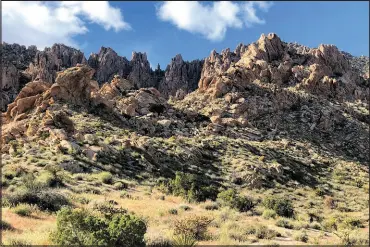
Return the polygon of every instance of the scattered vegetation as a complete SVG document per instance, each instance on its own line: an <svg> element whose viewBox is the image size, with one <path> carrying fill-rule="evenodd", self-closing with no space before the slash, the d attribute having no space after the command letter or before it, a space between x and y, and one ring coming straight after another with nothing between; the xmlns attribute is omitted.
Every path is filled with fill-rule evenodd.
<svg viewBox="0 0 370 247"><path fill-rule="evenodd" d="M65 207L58 212L57 219L57 230L51 234L51 239L55 244L66 245L73 245L78 244L79 246L86 245L97 245L122 246L145 246L144 239L144 235L146 231L146 225L144 221L134 215L128 214L117 214L110 218L101 218L84 209L73 209Z"/></svg>
<svg viewBox="0 0 370 247"><path fill-rule="evenodd" d="M294 215L294 211L293 206L290 200L285 198L273 196L268 196L263 199L263 204L267 209L271 209L275 211L279 216L288 217L293 217Z"/></svg>

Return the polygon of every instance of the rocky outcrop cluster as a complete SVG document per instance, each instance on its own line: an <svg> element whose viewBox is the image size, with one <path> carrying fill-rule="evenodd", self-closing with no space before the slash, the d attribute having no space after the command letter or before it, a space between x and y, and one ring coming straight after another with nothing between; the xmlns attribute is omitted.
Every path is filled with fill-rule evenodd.
<svg viewBox="0 0 370 247"><path fill-rule="evenodd" d="M81 51L75 49L61 44L55 44L50 48L45 48L44 51L38 51L32 63L26 71L31 74L32 80L39 80L51 83L55 82L56 77L58 72L63 70L77 65L78 64L85 64L87 63L86 59Z"/></svg>
<svg viewBox="0 0 370 247"><path fill-rule="evenodd" d="M203 61L199 60L195 60L190 62L185 62L180 54L177 54L171 61L171 63L167 66L163 80L159 83L159 91L166 97L173 96L177 99L181 99L185 97L185 95L191 92L196 90L198 82L200 78L203 64Z"/></svg>
<svg viewBox="0 0 370 247"><path fill-rule="evenodd" d="M13 102L20 90L27 82L31 81L31 76L23 71L30 65L37 52L37 48L34 46L29 46L27 49L25 46L21 46L17 44L10 44L4 43L1 45L2 53L2 57L1 61L2 65L2 73L1 88L0 86L1 93L0 97L1 101L0 106L1 110L4 111L9 103Z"/></svg>
<svg viewBox="0 0 370 247"><path fill-rule="evenodd" d="M146 115L150 113L160 114L166 110L166 101L155 88L142 88L138 90L133 90L134 86L131 81L115 76L111 82L104 84L100 89L96 80L92 80L95 70L85 65L79 64L75 67L70 68L58 73L54 84L38 80L28 83L21 91L13 103L9 104L7 111L4 115L5 119L4 123L8 123L8 126L13 126L12 128L8 127L4 129L4 136L14 135L14 125L18 132L26 132L27 127L30 123L30 119L34 116L47 112L49 117L42 122L49 124L55 124L48 118L55 119L49 116L56 111L53 107L56 102L63 102L74 106L78 106L87 108L102 107L111 112L112 114L121 118ZM67 118L62 116L56 118L58 123L68 122ZM22 128L15 123L22 120Z"/></svg>
<svg viewBox="0 0 370 247"><path fill-rule="evenodd" d="M99 85L109 82L117 75L125 79L130 80L136 89L142 88L153 87L159 90L165 98L172 96L178 98L182 98L188 93L194 91L197 87L203 65L203 61L196 60L188 62L182 60L181 55L177 55L164 72L159 66L154 71L150 66L146 53L134 52L130 61L124 57L120 56L111 48L101 47L98 54L92 53L87 60L82 52L73 48L60 44L55 44L50 48L45 48L44 51L38 51L35 46L26 47L15 44L11 45L4 43L2 61L3 67L1 91L1 96L2 102L0 106L2 111L5 111L8 104L14 101L15 97L24 85L31 81L38 80L49 83L54 83L57 76L57 72L76 66L78 64L85 64L94 69L93 79L97 81Z"/></svg>
<svg viewBox="0 0 370 247"><path fill-rule="evenodd" d="M124 57L119 56L112 48L101 47L101 48L98 54L92 53L88 59L88 65L96 71L94 77L100 84L111 81L113 79L114 75L118 75L126 79L130 72L130 64L128 60Z"/></svg>
<svg viewBox="0 0 370 247"><path fill-rule="evenodd" d="M278 86L298 86L310 92L327 97L333 96L340 100L349 99L367 99L368 91L365 86L367 82L357 73L351 67L349 60L333 45L321 45L317 48L311 49L304 47L296 46L282 42L276 34L269 34L268 36L262 35L258 41L245 48L243 53L240 58L228 50L223 51L221 56L214 52L206 59L201 78L199 82L199 92L209 94L214 97L218 97L233 91L245 91L256 80L266 83L271 83Z"/></svg>

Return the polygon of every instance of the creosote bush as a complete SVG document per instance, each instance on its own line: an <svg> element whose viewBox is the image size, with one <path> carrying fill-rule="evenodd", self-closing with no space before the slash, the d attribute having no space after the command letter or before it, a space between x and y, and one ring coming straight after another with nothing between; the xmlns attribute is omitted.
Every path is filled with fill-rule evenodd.
<svg viewBox="0 0 370 247"><path fill-rule="evenodd" d="M21 203L23 204L18 204L16 207L12 208L12 211L18 215L23 217L30 216L36 209L35 207L28 204L25 204Z"/></svg>
<svg viewBox="0 0 370 247"><path fill-rule="evenodd" d="M174 224L174 235L179 236L184 236L195 239L196 240L201 240L205 238L205 233L206 235L208 225L213 221L209 218L205 216L192 216L190 217L185 218L178 220L176 220Z"/></svg>
<svg viewBox="0 0 370 247"><path fill-rule="evenodd" d="M101 182L107 184L111 184L113 181L113 177L111 173L109 172L100 172L102 173L98 174L98 176Z"/></svg>
<svg viewBox="0 0 370 247"><path fill-rule="evenodd" d="M218 194L217 198L223 206L228 206L237 210L241 212L245 212L250 210L254 208L255 204L252 198L246 196L242 196L238 194L236 190L232 189L228 189L228 190L223 191Z"/></svg>
<svg viewBox="0 0 370 247"><path fill-rule="evenodd" d="M276 213L274 210L270 209L265 209L263 212L262 217L266 219L270 219L271 218L275 219L277 214Z"/></svg>
<svg viewBox="0 0 370 247"><path fill-rule="evenodd" d="M22 203L25 203L38 206L39 210L58 211L63 205L70 205L69 201L64 195L53 189L43 189L39 190L27 188L20 188L12 193L6 195L4 198L11 207L14 207Z"/></svg>
<svg viewBox="0 0 370 247"><path fill-rule="evenodd" d="M134 215L126 214L117 214L110 218L101 218L84 209L72 209L64 206L58 213L57 218L57 227L56 231L52 232L50 236L51 240L56 244L63 245L76 245L80 246L89 245L127 246L145 246L144 239L144 235L146 231L146 225L144 221Z"/></svg>
<svg viewBox="0 0 370 247"><path fill-rule="evenodd" d="M3 220L1 220L0 229L1 230L13 230L13 227L7 222Z"/></svg>
<svg viewBox="0 0 370 247"><path fill-rule="evenodd" d="M267 209L271 209L275 211L279 216L288 217L293 217L294 215L294 211L293 206L290 200L285 198L273 196L268 196L263 200L263 204Z"/></svg>
<svg viewBox="0 0 370 247"><path fill-rule="evenodd" d="M176 172L175 179L161 181L159 185L159 189L164 192L168 194L172 194L176 196L180 196L184 198L190 202L195 202L204 201L207 199L215 200L218 192L217 188L211 184L208 178L204 176L200 176L192 174L180 172Z"/></svg>

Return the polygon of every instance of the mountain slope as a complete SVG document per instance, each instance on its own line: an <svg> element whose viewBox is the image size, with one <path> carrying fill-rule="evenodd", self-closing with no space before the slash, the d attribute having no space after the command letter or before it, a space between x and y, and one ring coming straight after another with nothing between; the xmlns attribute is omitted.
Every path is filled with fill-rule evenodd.
<svg viewBox="0 0 370 247"><path fill-rule="evenodd" d="M368 244L369 208L368 202L369 122L369 79L351 61L349 56L340 52L335 46L325 45L312 49L284 42L275 34L270 34L247 46L241 45L232 53L228 48L218 55L214 50L199 71L200 61L184 65L181 56L176 56L169 67L175 73L165 72L165 80L181 87L186 81L194 83L196 77L188 72L201 73L198 87L195 91L167 100L155 87L137 88L136 77L130 77L128 73L113 76L112 82L101 85L95 80L99 67L94 69L83 63L58 72L54 83L38 80L27 83L2 116L2 129L3 193L5 200L4 219L22 232L8 231L6 239L31 237L27 240L35 244L51 244L47 234L42 228L35 229L16 223L20 221L35 224L37 218L21 218L13 213L18 202L31 203L21 195L35 184L28 179L42 184L40 191L64 196L73 207L95 210L94 205L105 198L147 219L148 227L146 242L170 241L175 234L177 220L195 215L209 217L213 221L207 226L208 237L197 238L199 244L301 244L305 241L311 244L333 244L344 243L347 231L351 243ZM51 230L56 228L55 215L45 213L41 202L40 210L32 213L42 222L49 222ZM269 207L269 201L276 197L282 198L281 207ZM137 61L145 60L145 56L137 54ZM164 84L173 93L173 87Z"/></svg>

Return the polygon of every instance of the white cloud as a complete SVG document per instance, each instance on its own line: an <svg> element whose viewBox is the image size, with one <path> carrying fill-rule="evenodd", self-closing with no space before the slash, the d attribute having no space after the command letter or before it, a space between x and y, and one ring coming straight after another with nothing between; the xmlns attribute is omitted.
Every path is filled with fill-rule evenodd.
<svg viewBox="0 0 370 247"><path fill-rule="evenodd" d="M79 2L75 1L67 2L51 2L31 1L17 2L7 1L2 3L2 33L3 41L10 43L18 43L24 45L36 45L38 49L42 49L55 43L61 43L72 46L78 47L78 44L74 41L73 37L79 34L83 34L89 31L85 22L95 23L102 26L107 30L112 29L117 32L121 30L128 30L132 27L124 21L120 10L111 6L107 1L87 2Z"/></svg>
<svg viewBox="0 0 370 247"><path fill-rule="evenodd" d="M240 3L228 2L224 1L218 2L214 2L212 5L199 3L198 1L176 1L172 2L168 1L162 4L161 3L157 9L157 15L161 20L170 22L179 28L194 33L198 33L210 40L216 41L221 40L225 37L226 32L228 28L242 28L244 23L246 27L250 27L254 24L265 24L264 20L259 18L256 14L257 9L267 12L273 3L254 1Z"/></svg>

